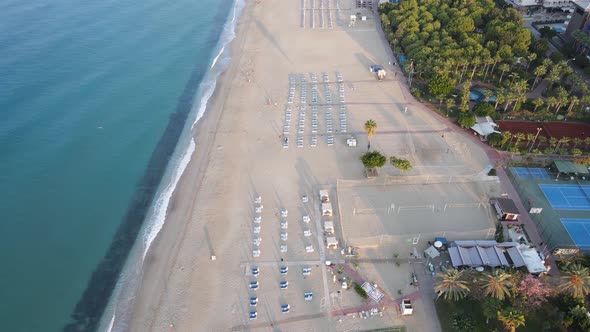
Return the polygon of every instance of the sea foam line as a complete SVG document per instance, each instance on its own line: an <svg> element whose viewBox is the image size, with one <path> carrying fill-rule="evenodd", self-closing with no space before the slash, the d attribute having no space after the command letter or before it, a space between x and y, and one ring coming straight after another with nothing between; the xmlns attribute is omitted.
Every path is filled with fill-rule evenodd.
<svg viewBox="0 0 590 332"><path fill-rule="evenodd" d="M244 0L235 0L233 8L232 19L225 24L219 40L219 51L213 60L209 71L205 76L199 87L198 99L200 103L195 119L191 127L192 130L205 113L207 105L216 88L218 76L226 69L230 59L226 51L226 47L236 36L235 31L237 20L244 6ZM143 259L144 259L153 241L159 233L164 224L170 199L181 177L190 161L197 144L191 134L188 148L184 151L177 166L175 167L171 180L162 191L155 203L152 210L153 214L148 220L154 221L146 229L144 237L144 244ZM228 63L218 62L224 54ZM219 64L217 68L214 67Z"/></svg>
<svg viewBox="0 0 590 332"><path fill-rule="evenodd" d="M209 70L199 85L196 94L196 100L200 101L196 112L195 119L191 125L189 133L181 137L190 137L187 144L179 141L179 151L183 146L187 146L176 162L169 165L171 170L168 182L164 188L160 190L158 197L152 206L146 220L142 240L142 248L138 248L142 253L141 261L131 265L131 269L136 270L132 267L141 269L141 265L147 254L151 245L161 230L165 222L168 206L173 193L180 179L188 165L196 148L196 143L192 134L195 126L205 113L208 102L215 90L217 83L217 79L229 64L230 59L229 54L226 50L226 46L236 37L235 30L238 18L245 5L245 0L235 0L233 5L232 18L225 23L218 44L219 51L213 59ZM123 274L119 280L113 300L112 315L105 325L104 330L108 332L122 331L127 330L128 319L130 315L129 311L132 306L133 299L137 284L130 285ZM126 288L124 296L121 287ZM126 272L134 274L131 270ZM129 286L135 290L129 289Z"/></svg>

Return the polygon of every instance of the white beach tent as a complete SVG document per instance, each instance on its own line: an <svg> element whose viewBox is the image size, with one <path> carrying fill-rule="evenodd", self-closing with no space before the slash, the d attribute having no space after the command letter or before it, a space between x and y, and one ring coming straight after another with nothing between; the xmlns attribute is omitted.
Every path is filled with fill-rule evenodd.
<svg viewBox="0 0 590 332"><path fill-rule="evenodd" d="M333 221L325 221L324 224L324 231L328 233L334 233L334 225Z"/></svg>
<svg viewBox="0 0 590 332"><path fill-rule="evenodd" d="M322 215L325 216L332 216L333 214L332 207L331 203L322 203Z"/></svg>
<svg viewBox="0 0 590 332"><path fill-rule="evenodd" d="M327 237L327 248L330 249L337 249L338 243L337 239L334 237Z"/></svg>

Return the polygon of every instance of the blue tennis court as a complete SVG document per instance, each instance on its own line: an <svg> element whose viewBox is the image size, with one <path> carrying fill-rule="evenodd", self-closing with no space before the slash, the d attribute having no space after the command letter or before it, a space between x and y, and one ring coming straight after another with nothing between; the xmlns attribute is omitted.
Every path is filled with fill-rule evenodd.
<svg viewBox="0 0 590 332"><path fill-rule="evenodd" d="M552 207L557 210L590 210L590 185L565 185L541 184L539 186Z"/></svg>
<svg viewBox="0 0 590 332"><path fill-rule="evenodd" d="M563 218L559 220L565 228L576 245L580 249L590 249L590 219Z"/></svg>
<svg viewBox="0 0 590 332"><path fill-rule="evenodd" d="M526 179L550 179L550 177L544 168L537 168L515 167L511 167L511 170L514 175L519 178Z"/></svg>

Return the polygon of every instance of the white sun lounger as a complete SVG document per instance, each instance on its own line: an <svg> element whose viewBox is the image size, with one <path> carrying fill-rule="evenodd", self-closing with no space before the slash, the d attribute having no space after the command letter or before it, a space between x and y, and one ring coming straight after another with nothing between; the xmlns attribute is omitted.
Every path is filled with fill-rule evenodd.
<svg viewBox="0 0 590 332"><path fill-rule="evenodd" d="M254 219L254 223L259 224L261 223L262 218L259 214L258 216L255 216Z"/></svg>
<svg viewBox="0 0 590 332"><path fill-rule="evenodd" d="M309 237L313 234L312 233L310 229L306 229L305 231L304 229L304 235L305 237Z"/></svg>
<svg viewBox="0 0 590 332"><path fill-rule="evenodd" d="M302 274L305 276L307 276L311 275L311 268L307 267L304 267L302 270Z"/></svg>
<svg viewBox="0 0 590 332"><path fill-rule="evenodd" d="M308 215L304 215L302 218L303 222L305 223L309 223L311 219L310 218Z"/></svg>
<svg viewBox="0 0 590 332"><path fill-rule="evenodd" d="M261 242L262 238L258 237L259 238L255 238L253 239L253 243L255 246L259 246Z"/></svg>
<svg viewBox="0 0 590 332"><path fill-rule="evenodd" d="M261 213L263 208L263 205L259 204L260 205L256 205L255 208L256 213Z"/></svg>
<svg viewBox="0 0 590 332"><path fill-rule="evenodd" d="M253 249L253 257L257 258L258 257L260 256L261 252L259 249L255 249L254 251Z"/></svg>
<svg viewBox="0 0 590 332"><path fill-rule="evenodd" d="M306 248L305 247L307 253L311 253L315 251L313 247L313 245L307 245Z"/></svg>
<svg viewBox="0 0 590 332"><path fill-rule="evenodd" d="M255 234L259 234L261 230L261 226L254 226L253 231Z"/></svg>
<svg viewBox="0 0 590 332"><path fill-rule="evenodd" d="M281 229L287 229L288 227L288 222L286 221L282 222L281 221L280 227L281 225Z"/></svg>
<svg viewBox="0 0 590 332"><path fill-rule="evenodd" d="M285 218L288 216L288 210L285 209L281 211L281 215L284 219Z"/></svg>
<svg viewBox="0 0 590 332"><path fill-rule="evenodd" d="M288 248L286 244L282 245L281 244L280 249L281 253L286 253L288 250Z"/></svg>
<svg viewBox="0 0 590 332"><path fill-rule="evenodd" d="M282 233L280 235L281 240L285 241L288 240L288 233L286 232Z"/></svg>

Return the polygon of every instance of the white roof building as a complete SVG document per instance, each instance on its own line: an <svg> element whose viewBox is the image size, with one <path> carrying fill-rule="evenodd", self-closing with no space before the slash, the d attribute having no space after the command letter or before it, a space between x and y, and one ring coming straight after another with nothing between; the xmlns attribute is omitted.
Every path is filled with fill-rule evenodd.
<svg viewBox="0 0 590 332"><path fill-rule="evenodd" d="M496 133L500 134L499 130L499 127L493 120L490 116L481 117L477 116L479 117L476 117L476 123L471 128L472 130L482 137L486 137L492 133Z"/></svg>
<svg viewBox="0 0 590 332"><path fill-rule="evenodd" d="M459 267L463 266L474 267L486 266L495 267L526 267L529 272L535 274L547 271L543 261L535 249L515 242L507 242L499 243L493 240L487 241L455 241L451 243L448 249L453 267Z"/></svg>

